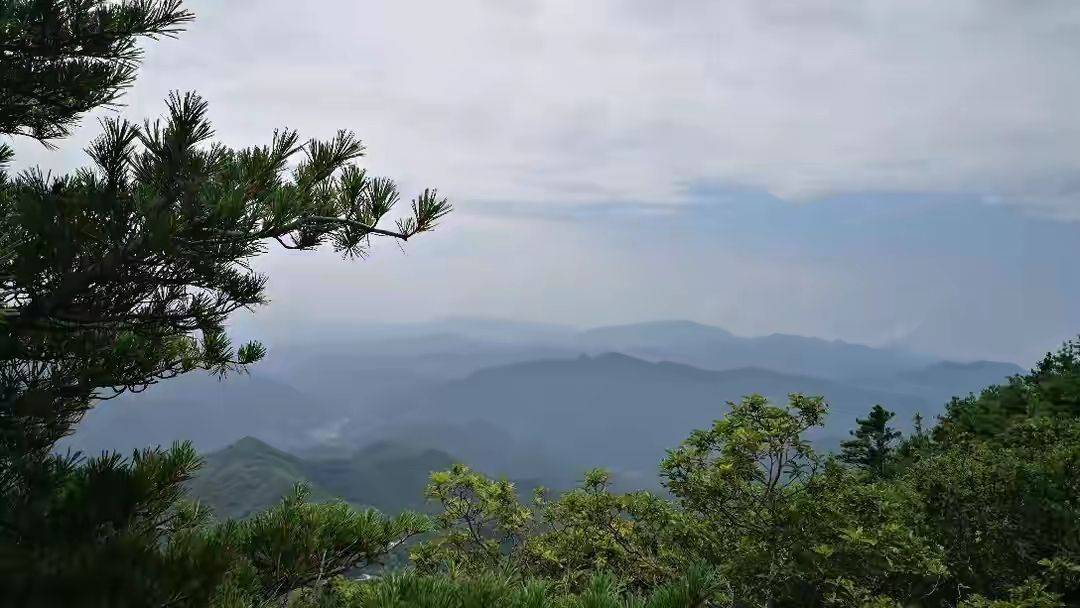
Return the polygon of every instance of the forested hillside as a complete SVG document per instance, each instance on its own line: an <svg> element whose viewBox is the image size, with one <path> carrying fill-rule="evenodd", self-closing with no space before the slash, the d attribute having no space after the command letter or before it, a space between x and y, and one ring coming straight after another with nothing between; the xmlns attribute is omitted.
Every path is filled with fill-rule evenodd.
<svg viewBox="0 0 1080 608"><path fill-rule="evenodd" d="M1080 600L1080 508L1075 471L1080 462L1080 345L1079 340L1046 357L1033 371L947 404L940 421L918 420L906 433L895 430L895 413L879 407L863 416L833 454L817 451L808 440L829 414L824 399L797 394L774 401L754 395L729 404L715 422L695 431L659 461L662 492L615 490L613 476L603 469L581 470L577 488L528 496L523 485L489 477L458 464L431 475L425 493L435 529L409 551L413 568L370 583L342 581L298 596L295 601L345 606L382 606L387 601L419 606L464 605L479 594L489 606L623 604L628 594L644 594L656 606L737 605L780 605L1025 607L1071 605ZM232 466L251 467L248 472L262 476L265 469L314 477L310 464L250 439L208 458L212 478ZM711 374L674 365L669 371L689 383ZM325 499L324 485L315 485L314 497ZM382 460L381 471L392 472L396 464Z"/></svg>
<svg viewBox="0 0 1080 608"><path fill-rule="evenodd" d="M386 443L369 446L346 458L328 459L305 459L280 451L255 438L245 438L221 450L206 455L198 473L186 487L190 496L209 507L218 518L242 518L270 507L292 492L298 483L309 487L311 499L316 501L345 500L359 507L373 507L389 513L425 508L422 492L431 471L448 468L454 461L448 454L430 450L423 451Z"/></svg>
<svg viewBox="0 0 1080 608"><path fill-rule="evenodd" d="M509 568L524 579L535 578L587 596L612 583L664 596L686 592L723 605L876 605L1050 606L1080 602L1080 503L1075 469L1080 461L1080 347L1079 340L1048 356L1033 371L970 397L953 400L938 424L902 434L893 429L892 413L880 408L863 418L835 458L815 451L806 440L806 432L820 425L828 411L822 399L793 394L786 404L754 396L731 404L729 411L712 425L696 431L659 463L668 498L643 492L615 493L606 471L589 471L578 489L527 506L497 482L460 467L433 476L427 494L443 504L438 536L412 553L422 576L436 577L465 569L473 574L455 583L440 583L437 578L389 579L379 592L429 603L439 584L450 597L465 597L482 589L502 598L503 605L525 605L521 588L483 578L484 574ZM370 591L355 589L361 606ZM472 535L479 521L484 535Z"/></svg>

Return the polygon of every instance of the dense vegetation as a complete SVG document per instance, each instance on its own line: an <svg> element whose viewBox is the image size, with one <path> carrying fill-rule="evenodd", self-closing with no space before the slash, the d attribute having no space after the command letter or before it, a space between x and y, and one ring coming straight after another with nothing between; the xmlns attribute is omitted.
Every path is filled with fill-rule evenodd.
<svg viewBox="0 0 1080 608"><path fill-rule="evenodd" d="M233 349L223 329L230 312L262 303L265 280L247 265L272 242L303 251L327 243L350 257L363 256L375 235L404 240L432 228L450 209L432 190L420 194L393 230L376 227L399 198L392 181L371 177L351 163L363 152L357 139L344 131L331 141L301 143L292 131L278 132L268 146L236 151L212 143L206 103L191 93L169 99L166 120L139 126L112 119L88 151L95 166L58 179L33 171L0 177L0 592L5 605L38 606L578 606L1052 606L1080 604L1080 355L1080 341L1071 342L1007 384L954 400L936 426L899 437L884 407L870 410L837 458L816 452L806 438L828 412L824 398L794 394L783 404L753 394L719 412L713 426L694 431L659 463L666 493L614 493L607 471L589 470L576 490L524 500L511 482L487 477L460 464L432 475L426 493L436 508L433 518L407 512L391 517L338 502L316 502L299 486L275 507L242 520L216 520L183 492L201 460L189 445L93 458L56 454L54 447L88 409L111 397L200 369L223 375L255 362L265 351L257 342ZM0 47L4 53L0 133L48 139L64 135L81 113L112 100L133 79L139 36L171 35L191 17L176 0L7 0L0 2ZM415 540L409 569L372 581L345 578Z"/></svg>
<svg viewBox="0 0 1080 608"><path fill-rule="evenodd" d="M821 421L824 401L795 394L787 405L775 405L753 395L736 404L712 428L695 431L660 464L670 498L645 493L613 494L604 471L588 472L581 487L550 502L543 498L524 506L505 482L487 479L463 467L433 475L428 494L442 503L437 536L412 553L418 571L468 580L498 571L569 593L584 593L601 572L631 591L646 593L704 566L720 583L713 601L721 605L1046 606L1080 603L1080 482L1074 474L1080 464L1080 342L1072 342L1040 362L1032 372L953 403L939 424L928 434L920 429L900 442L887 425L888 412L875 406L838 459L816 454L802 435Z"/></svg>
<svg viewBox="0 0 1080 608"><path fill-rule="evenodd" d="M266 278L250 269L249 261L275 242L288 249L310 250L327 243L347 257L363 257L376 236L404 241L433 228L451 207L432 190L424 190L391 229L378 227L401 198L392 180L371 176L354 164L364 148L353 134L342 131L329 141L302 141L294 131L278 130L267 145L235 151L214 142L206 102L196 94L170 95L166 119L138 125L114 117L102 120L103 134L86 149L93 166L58 178L34 169L10 175L11 147L0 147L0 494L0 592L14 605L191 605L280 597L298 586L369 561L426 527L423 518L407 515L391 518L338 505L309 505L301 492L275 509L244 522L205 528L206 510L181 502L183 485L199 461L190 446L144 451L127 460L111 454L87 460L54 453L53 447L94 404L194 370L225 374L261 359L265 350L257 341L234 348L223 329L231 312L263 303ZM0 3L0 47L4 76L0 84L0 134L48 139L64 135L83 112L110 102L132 81L140 56L135 40L175 34L191 17L178 0L5 0Z"/></svg>

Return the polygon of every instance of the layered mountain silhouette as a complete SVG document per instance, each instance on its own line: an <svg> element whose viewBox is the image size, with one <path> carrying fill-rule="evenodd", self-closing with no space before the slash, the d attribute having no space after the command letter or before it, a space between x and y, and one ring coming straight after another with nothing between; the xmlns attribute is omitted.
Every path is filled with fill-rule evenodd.
<svg viewBox="0 0 1080 608"><path fill-rule="evenodd" d="M434 450L491 473L568 485L588 466L607 466L626 479L654 479L657 461L695 428L704 427L727 412L726 402L757 392L782 402L791 391L825 396L832 409L825 428L812 437L821 448L830 449L847 435L856 418L878 403L897 413L897 427L906 428L916 411L931 421L952 395L966 395L1021 371L1012 363L943 361L922 354L790 335L740 337L718 328L680 320L605 327L582 331L556 326L459 319L440 323L319 332L298 332L291 342L274 344L270 358L248 374L220 380L196 373L102 405L91 412L64 446L92 453L192 440L200 451L213 452L248 437L285 450L282 458L348 461L361 449L384 442L412 450ZM298 478L295 467L277 467L267 480ZM325 490L341 496L344 487Z"/></svg>
<svg viewBox="0 0 1080 608"><path fill-rule="evenodd" d="M673 448L694 429L707 426L727 412L727 403L756 392L782 403L791 392L826 396L831 408L825 428L811 435L824 448L833 447L854 425L855 419L880 402L897 413L897 426L904 429L917 411L930 420L941 411L942 403L919 395L846 384L842 382L751 367L716 372L670 362L655 363L615 353L564 360L535 361L480 370L465 379L445 383L436 391L420 393L402 401L390 426L366 430L372 436L408 437L413 425L443 426L449 432L428 438L431 446L459 455L475 438L464 441L454 429L479 424L494 427L512 439L509 445L533 445L538 458L577 475L590 466L603 466L636 478L650 476L667 449ZM489 470L507 461L503 453L475 463ZM346 428L344 436L363 436L365 421L354 422Z"/></svg>
<svg viewBox="0 0 1080 608"><path fill-rule="evenodd" d="M759 367L781 372L848 380L887 376L934 362L934 358L899 350L874 348L858 344L785 334L775 334L758 337L738 337L722 329L686 321L669 321L605 327L583 332L580 337L583 346L591 352L614 351L651 360L663 360L683 363L706 369L721 370L744 367Z"/></svg>

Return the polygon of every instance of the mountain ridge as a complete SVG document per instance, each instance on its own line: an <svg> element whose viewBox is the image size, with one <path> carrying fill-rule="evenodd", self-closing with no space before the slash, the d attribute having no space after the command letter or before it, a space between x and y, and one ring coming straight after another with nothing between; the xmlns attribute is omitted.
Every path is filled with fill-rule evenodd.
<svg viewBox="0 0 1080 608"><path fill-rule="evenodd" d="M779 334L749 339L698 322L676 320L599 327L565 336L560 328L455 321L446 330L480 326L481 333L508 330L523 335L564 335L563 343L487 342L481 337L438 332L431 341L416 333L367 332L367 338L349 341L350 329L341 330L334 343L297 344L275 350L252 374L218 379L193 374L131 398L126 396L93 409L64 446L90 453L117 448L124 452L151 444L167 445L177 439L192 439L199 451L214 451L249 435L296 453L347 458L357 447L383 438L462 456L497 475L552 476L560 465L569 466L574 476L582 466L622 464L626 455L636 468L656 463L634 453L589 463L582 453L565 463L559 444L571 435L581 442L595 441L572 428L580 415L597 424L598 411L608 411L618 425L629 411L633 420L662 429L663 436L643 442L654 451L672 446L694 427L707 424L724 413L724 402L756 391L780 401L791 391L822 394L834 405L830 425L817 440L831 446L876 401L896 410L901 428L914 410L931 419L952 395L965 395L1022 370L1017 365L992 362L952 362L842 342ZM562 421L536 420L532 427L506 419L516 414L529 421L547 411ZM646 397L653 400L651 407L675 414L674 420L651 420ZM628 335L634 348L610 348ZM642 429L628 429L631 437L641 437ZM476 404L461 403L471 391ZM429 323L422 332L441 329ZM575 406L560 409L559 400Z"/></svg>
<svg viewBox="0 0 1080 608"><path fill-rule="evenodd" d="M206 504L218 517L243 517L276 503L299 482L309 486L312 499L317 501L342 500L358 506L371 506L387 512L425 508L423 490L431 471L448 468L455 460L448 454L432 449L419 449L386 441L360 448L347 458L305 459L276 447L255 437L247 436L223 448L203 455L204 465L186 487L190 496Z"/></svg>
<svg viewBox="0 0 1080 608"><path fill-rule="evenodd" d="M579 474L590 466L601 466L641 478L655 475L655 467L665 451L678 445L693 429L706 427L726 413L726 403L756 392L782 404L792 392L824 396L832 407L824 429L814 430L810 435L823 449L831 448L855 426L855 420L878 402L897 412L896 427L908 428L915 412L931 419L943 410L945 400L876 387L866 387L823 378L785 373L753 366L727 370L705 370L675 362L654 362L619 353L563 359L534 361L487 368L459 380L447 381L431 392L411 396L392 408L400 414L396 424L407 429L409 424L467 425L480 420L519 442L540 438L544 457L555 463L555 468ZM496 472L503 461L498 455L472 464ZM435 447L450 452L456 452L452 436ZM612 443L607 437L620 437L619 443Z"/></svg>

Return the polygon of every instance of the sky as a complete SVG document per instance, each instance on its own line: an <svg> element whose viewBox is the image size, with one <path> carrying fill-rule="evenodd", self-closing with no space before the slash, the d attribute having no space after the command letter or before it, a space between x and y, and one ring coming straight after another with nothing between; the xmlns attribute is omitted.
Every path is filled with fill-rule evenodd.
<svg viewBox="0 0 1080 608"><path fill-rule="evenodd" d="M1065 0L1032 3L1009 0L796 1L498 0L419 1L285 0L188 0L197 20L177 39L150 43L139 81L124 99L123 115L138 120L159 116L169 90L196 90L208 99L219 140L236 147L266 143L276 127L297 128L303 136L326 137L345 127L365 140L368 170L396 178L406 195L436 185L457 207L438 230L399 247L386 240L364 261L344 262L331 253L272 252L257 264L270 275L270 305L246 322L278 334L311 321L357 323L479 316L588 326L661 319L691 319L748 336L781 332L907 348L961 359L988 358L1029 363L1080 329L1080 3ZM86 163L82 148L98 130L93 116L56 151L17 141L17 167L35 164L61 172Z"/></svg>

